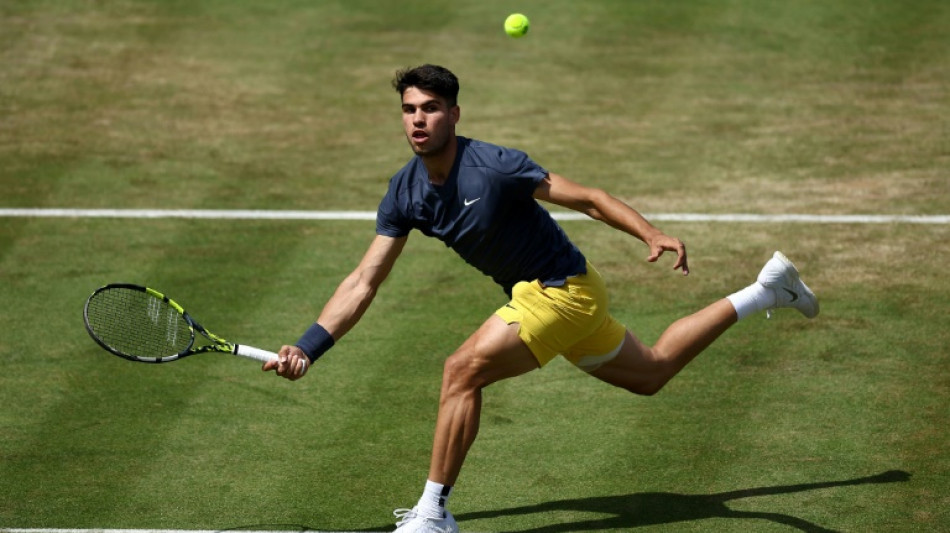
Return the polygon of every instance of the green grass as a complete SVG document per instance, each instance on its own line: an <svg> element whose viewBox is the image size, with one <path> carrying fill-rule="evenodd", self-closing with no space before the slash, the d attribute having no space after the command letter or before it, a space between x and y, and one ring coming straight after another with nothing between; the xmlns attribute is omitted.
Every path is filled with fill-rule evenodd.
<svg viewBox="0 0 950 533"><path fill-rule="evenodd" d="M389 79L396 68L429 60L451 67L462 79L460 133L525 149L548 169L610 190L645 212L949 214L950 6L934 1L526 2L516 8L532 18L531 34L515 42L500 27L512 7L501 2L363 2L20 1L0 3L0 207L65 207L375 209L389 176L408 158ZM122 280L153 285L179 300L213 332L272 349L297 338L373 237L371 222L7 219L0 228L0 527L386 530L392 508L412 505L425 479L442 360L503 301L502 292L435 242L416 235L362 323L304 381L288 383L224 356L201 356L170 365L136 365L105 355L86 336L80 318L83 299L100 284ZM464 530L483 531L936 531L950 528L950 463L945 442L950 413L950 335L946 327L948 226L663 223L690 246L692 274L685 280L662 264L646 265L640 243L596 223L568 222L564 226L609 280L615 314L649 343L674 319L747 283L775 248L791 255L823 302L816 322L785 313L741 322L654 398L635 397L592 380L563 362L487 389L482 429L450 504Z"/></svg>

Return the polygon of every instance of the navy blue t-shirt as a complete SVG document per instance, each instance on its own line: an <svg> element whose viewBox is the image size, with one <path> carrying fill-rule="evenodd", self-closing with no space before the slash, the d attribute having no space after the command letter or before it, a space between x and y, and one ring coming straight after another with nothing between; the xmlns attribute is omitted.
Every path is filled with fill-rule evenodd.
<svg viewBox="0 0 950 533"><path fill-rule="evenodd" d="M430 183L422 158L416 156L391 178L388 191L381 202L377 214L377 233L384 236L404 237L413 229L441 240L469 263L501 285L509 296L514 283L539 279L547 285L560 285L566 277L586 273L586 260L547 211L532 197L536 187L548 175L545 170L520 151L458 136L458 151L452 171L444 184L439 187Z"/></svg>

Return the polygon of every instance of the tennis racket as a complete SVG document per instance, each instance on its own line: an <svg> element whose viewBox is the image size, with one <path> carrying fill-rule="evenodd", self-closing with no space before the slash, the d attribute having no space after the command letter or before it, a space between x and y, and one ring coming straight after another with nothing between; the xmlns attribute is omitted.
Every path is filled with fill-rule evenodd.
<svg viewBox="0 0 950 533"><path fill-rule="evenodd" d="M207 330L193 319L179 304L154 289L127 283L113 283L97 289L86 301L83 314L85 326L92 339L110 353L132 361L151 363L161 363L173 361L195 354L209 352L223 352L264 362L278 359L277 354L253 347L231 343ZM209 344L195 347L196 331L208 340Z"/></svg>

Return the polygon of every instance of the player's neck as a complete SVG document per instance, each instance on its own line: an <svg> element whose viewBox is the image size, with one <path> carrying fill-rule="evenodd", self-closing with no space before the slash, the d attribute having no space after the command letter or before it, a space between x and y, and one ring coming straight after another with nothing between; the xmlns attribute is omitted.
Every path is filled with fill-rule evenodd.
<svg viewBox="0 0 950 533"><path fill-rule="evenodd" d="M457 137L453 135L443 150L436 153L421 156L427 171L430 183L437 185L443 185L448 179L454 165L458 148L458 142Z"/></svg>

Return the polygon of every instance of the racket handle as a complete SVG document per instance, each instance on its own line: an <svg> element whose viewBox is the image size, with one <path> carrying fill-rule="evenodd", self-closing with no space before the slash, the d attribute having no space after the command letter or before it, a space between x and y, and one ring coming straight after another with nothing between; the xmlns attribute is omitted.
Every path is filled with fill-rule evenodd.
<svg viewBox="0 0 950 533"><path fill-rule="evenodd" d="M243 345L235 345L233 353L235 355L241 356L256 360L263 363L276 360L278 359L278 354L272 352L249 346ZM309 362L305 359L303 359L303 371L306 372Z"/></svg>
<svg viewBox="0 0 950 533"><path fill-rule="evenodd" d="M279 357L276 353L245 345L236 345L232 354L256 360L262 362L266 362L275 360Z"/></svg>

